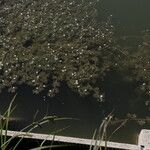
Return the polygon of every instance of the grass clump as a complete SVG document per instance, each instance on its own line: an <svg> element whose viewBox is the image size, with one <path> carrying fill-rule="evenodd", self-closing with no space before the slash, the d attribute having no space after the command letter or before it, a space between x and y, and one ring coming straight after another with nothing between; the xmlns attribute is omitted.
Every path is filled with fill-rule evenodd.
<svg viewBox="0 0 150 150"><path fill-rule="evenodd" d="M25 137L29 137L32 136L31 133L34 129L38 127L42 128L44 124L46 124L52 122L63 120L71 120L75 118L70 118L64 117L66 118L62 118L55 116L49 116L47 115L45 116L41 119L37 120L36 117L36 115L32 123L20 130L18 134L14 134L14 136L9 137L7 133L8 133L9 127L10 122L11 124L11 115L13 112L15 108L14 106L13 108L13 103L17 95L18 94L16 94L10 103L7 109L4 113L5 114L1 114L0 123L0 149L3 150L17 150L19 146L24 148L24 146L22 146L22 143L25 139ZM40 150L44 149L53 148L58 148L68 146L70 145L66 145L62 144L58 145L54 144L54 142L55 134L64 130L68 128L69 127L65 127L65 128L60 129L56 131L53 131L53 133L50 133L54 135L54 136L53 140L50 143L52 144L44 144L47 143L47 139L43 140L36 143L37 147L38 148L32 148L32 150L40 149ZM29 147L32 147L32 139L31 142L29 145ZM28 145L25 145L25 147L28 147Z"/></svg>

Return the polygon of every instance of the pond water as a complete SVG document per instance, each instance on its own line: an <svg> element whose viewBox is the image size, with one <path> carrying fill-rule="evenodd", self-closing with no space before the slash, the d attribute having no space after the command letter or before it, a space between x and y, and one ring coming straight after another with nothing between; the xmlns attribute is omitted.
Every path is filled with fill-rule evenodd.
<svg viewBox="0 0 150 150"><path fill-rule="evenodd" d="M55 130L63 128L68 127L67 129L58 134L62 135L78 137L87 138L91 138L93 134L95 129L98 128L104 118L113 110L115 111L115 115L120 118L124 118L127 113L137 114L141 118L148 116L150 116L150 112L143 102L148 98L143 95L138 96L133 89L134 85L130 83L123 81L120 76L111 76L107 77L106 96L106 103L101 105L94 99L90 97L81 98L76 94L72 92L66 87L64 86L59 94L55 98L51 98L43 97L43 94L37 96L32 94L30 88L23 86L18 92L15 102L17 105L16 109L13 114L13 118L18 118L16 122L11 128L17 130L32 122L33 117L38 109L38 119L46 114L52 115L56 115L62 117L70 117L78 119L67 120L59 121L55 123L51 123L41 128L37 128L34 132L46 133L50 133ZM126 36L125 40L118 40L121 44L134 49L139 45L137 44L141 37L141 32L147 29L150 29L150 21L149 17L150 11L149 7L150 5L150 0L111 0L103 0L98 7L102 7L105 12L103 16L110 14L112 14L112 21L115 27L116 33L116 38L121 39ZM111 139L113 141L133 143L136 143L138 135L141 129L146 128L150 128L150 124L146 124L143 126L138 125L137 123L132 121L128 123L116 132ZM8 94L5 90L0 96L0 109L2 114L8 105L13 96L12 94ZM117 124L108 128L108 132L110 133L117 128Z"/></svg>
<svg viewBox="0 0 150 150"><path fill-rule="evenodd" d="M100 5L100 6L104 8L105 12L107 12L107 14L112 14L113 18L112 22L120 28L116 28L116 31L118 31L118 34L123 35L121 36L128 35L139 35L141 31L145 30L150 28L150 21L149 17L150 9L149 10L150 1L148 0L142 0L144 1L138 0L131 0L133 1L127 0L110 0L112 1L107 0L103 0Z"/></svg>

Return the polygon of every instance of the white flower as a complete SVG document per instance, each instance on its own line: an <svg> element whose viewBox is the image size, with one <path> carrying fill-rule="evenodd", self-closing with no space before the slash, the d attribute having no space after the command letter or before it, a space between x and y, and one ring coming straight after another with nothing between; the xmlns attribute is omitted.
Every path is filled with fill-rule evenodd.
<svg viewBox="0 0 150 150"><path fill-rule="evenodd" d="M33 83L35 83L35 80L32 80Z"/></svg>
<svg viewBox="0 0 150 150"><path fill-rule="evenodd" d="M76 80L75 83L77 86L79 84L78 80Z"/></svg>

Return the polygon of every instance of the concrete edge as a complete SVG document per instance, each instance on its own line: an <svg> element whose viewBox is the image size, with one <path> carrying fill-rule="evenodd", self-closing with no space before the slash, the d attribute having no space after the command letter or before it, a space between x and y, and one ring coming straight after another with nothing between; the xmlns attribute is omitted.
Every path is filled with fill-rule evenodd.
<svg viewBox="0 0 150 150"><path fill-rule="evenodd" d="M7 132L7 136L11 136L11 137L13 136L26 138L33 139L45 140L45 139L49 141L52 141L53 140L57 142L61 142L75 144L89 145L93 144L94 146L96 141L91 139L77 138L73 137L59 136L55 135L57 136L45 134L29 133L25 132L13 131L8 130ZM112 142L108 141L107 143L107 147L112 148L124 149L129 150L141 150L140 145L129 144L123 143ZM105 146L106 142L104 141L97 141L97 145L101 146ZM5 130L2 130L2 135L5 135Z"/></svg>
<svg viewBox="0 0 150 150"><path fill-rule="evenodd" d="M150 150L150 130L144 129L142 129L139 135L138 142L138 143L141 147L143 150Z"/></svg>

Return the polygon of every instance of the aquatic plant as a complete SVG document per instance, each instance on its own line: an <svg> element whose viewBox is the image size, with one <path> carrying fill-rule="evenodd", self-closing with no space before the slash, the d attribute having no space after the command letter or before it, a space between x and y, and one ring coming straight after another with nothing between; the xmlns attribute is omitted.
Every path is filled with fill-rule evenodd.
<svg viewBox="0 0 150 150"><path fill-rule="evenodd" d="M1 144L0 148L3 150L5 150L7 147L7 143L8 145L7 140L7 134L10 118L10 116L14 109L15 108L11 108L13 107L13 103L16 97L16 95L15 95L10 104L8 108L4 113L5 114L1 115L0 120L0 146ZM5 130L4 133L5 134L2 134L3 130Z"/></svg>
<svg viewBox="0 0 150 150"><path fill-rule="evenodd" d="M138 47L135 53L129 54L126 60L124 58L125 62L123 60L124 66L121 70L120 68L120 72L124 72L127 78L131 80L132 82L136 83L137 86L136 86L135 90L142 94L146 96L146 98L145 105L149 107L150 105L150 30L146 30L145 32L144 30L141 36L142 37L141 42ZM150 111L150 108L149 109Z"/></svg>
<svg viewBox="0 0 150 150"><path fill-rule="evenodd" d="M148 30L144 32L144 34L143 38L142 43L139 47L138 51L135 57L137 58L136 61L136 62L135 66L137 71L136 70L137 78L137 79L141 81L141 88L143 91L147 91L146 92L150 97L150 31Z"/></svg>
<svg viewBox="0 0 150 150"><path fill-rule="evenodd" d="M113 118L113 114L111 113L113 113L112 111L109 115L108 113L108 116L103 119L102 122L99 127L97 131L96 129L93 136L94 144L94 146L92 145L93 141L91 143L89 150L103 150L101 149L107 150L107 143L109 139L108 136L107 131L108 127L111 122Z"/></svg>
<svg viewBox="0 0 150 150"><path fill-rule="evenodd" d="M141 118L140 118L135 114L128 113L125 118L120 118L114 117L110 124L112 125L121 123L122 124L124 125L128 123L128 122L132 122L131 121L136 123L141 126L146 125L144 124L149 124L150 122L150 117L149 116Z"/></svg>
<svg viewBox="0 0 150 150"><path fill-rule="evenodd" d="M118 65L118 60L120 60L122 53L116 45L113 34L113 27L108 16L108 20L99 22L97 19L97 12L96 5L99 1L95 0L69 0L65 1L61 0L43 0L45 1L37 0L10 0L12 1L2 0L0 6L0 90L8 86L10 92L15 92L18 86L24 84L33 87L33 92L37 94L46 89L48 96L55 96L59 91L61 84L64 83L70 88L82 96L88 95L92 95L100 101L104 100L103 90L100 84L104 77L107 71L113 67Z"/></svg>

